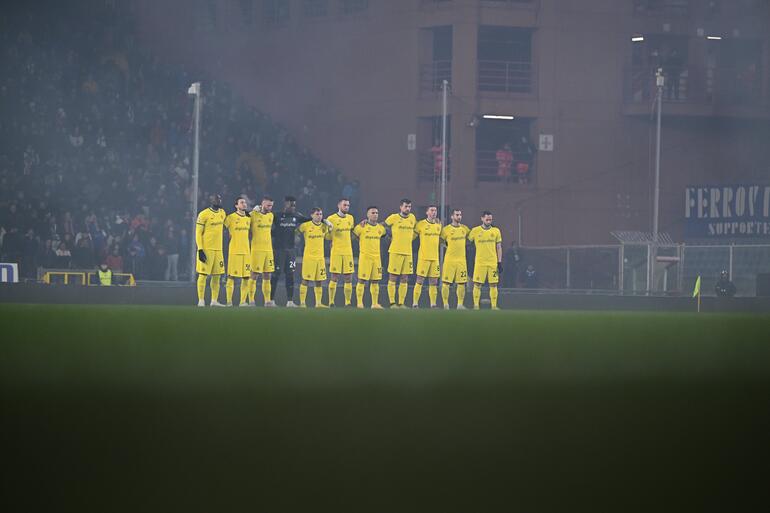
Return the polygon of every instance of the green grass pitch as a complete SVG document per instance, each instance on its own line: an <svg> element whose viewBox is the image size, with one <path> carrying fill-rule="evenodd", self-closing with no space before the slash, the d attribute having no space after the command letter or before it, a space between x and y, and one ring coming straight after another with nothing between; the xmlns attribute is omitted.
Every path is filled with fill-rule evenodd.
<svg viewBox="0 0 770 513"><path fill-rule="evenodd" d="M748 470L765 462L758 450L770 429L770 316L587 312L226 309L168 307L1 305L0 378L5 466L17 480L4 479L0 507L23 493L28 505L63 511L216 511L254 509L271 504L269 511L331 508L355 511L484 511L514 505L528 511L568 511L589 503L592 511L659 511L662 499L673 510L702 510L724 501L735 505L737 487L760 490L766 473Z"/></svg>

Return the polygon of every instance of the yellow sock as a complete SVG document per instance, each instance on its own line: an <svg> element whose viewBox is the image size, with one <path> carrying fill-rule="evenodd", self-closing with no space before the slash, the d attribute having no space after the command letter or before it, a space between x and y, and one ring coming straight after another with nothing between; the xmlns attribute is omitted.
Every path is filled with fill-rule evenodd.
<svg viewBox="0 0 770 513"><path fill-rule="evenodd" d="M450 284L448 283L443 283L442 286L441 291L442 301L444 306L447 307L449 306Z"/></svg>
<svg viewBox="0 0 770 513"><path fill-rule="evenodd" d="M206 275L199 274L197 281L197 289L198 297L199 301L203 301L205 298L205 292L207 277Z"/></svg>
<svg viewBox="0 0 770 513"><path fill-rule="evenodd" d="M333 281L330 281L328 286L329 304L329 305L333 305L335 300L336 292L337 282Z"/></svg>
<svg viewBox="0 0 770 513"><path fill-rule="evenodd" d="M437 285L429 285L429 293L430 305L431 307L435 307L437 303L438 289Z"/></svg>
<svg viewBox="0 0 770 513"><path fill-rule="evenodd" d="M301 307L306 305L306 300L308 291L308 287L306 285L302 284L301 284L299 288L300 296L300 303Z"/></svg>
<svg viewBox="0 0 770 513"><path fill-rule="evenodd" d="M408 284L405 279L404 281L400 283L398 289L399 301L398 301L400 305L404 305L408 290Z"/></svg>
<svg viewBox="0 0 770 513"><path fill-rule="evenodd" d="M264 279L263 277L262 284L262 290L264 298L264 301L267 302L271 300L270 298L271 294L271 281L268 279Z"/></svg>
<svg viewBox="0 0 770 513"><path fill-rule="evenodd" d="M365 285L363 282L358 282L356 286L356 292L357 306L362 307L363 307L364 303Z"/></svg>
<svg viewBox="0 0 770 513"><path fill-rule="evenodd" d="M418 305L422 290L422 284L420 283L415 283L415 285L413 291L413 305ZM399 288L399 296L401 291ZM399 301L402 302L404 301Z"/></svg>
<svg viewBox="0 0 770 513"><path fill-rule="evenodd" d="M387 287L388 296L390 304L395 304L396 302L396 282L392 281L389 281Z"/></svg>
<svg viewBox="0 0 770 513"><path fill-rule="evenodd" d="M346 282L344 285L343 292L344 290L345 305L347 306L351 304L352 295L353 291L352 282Z"/></svg>
<svg viewBox="0 0 770 513"><path fill-rule="evenodd" d="M257 279L255 278L250 280L248 291L249 297L249 301L253 303L255 303L256 292L257 284Z"/></svg>
<svg viewBox="0 0 770 513"><path fill-rule="evenodd" d="M496 287L490 287L490 294L491 308L497 308L498 296L498 288Z"/></svg>
<svg viewBox="0 0 770 513"><path fill-rule="evenodd" d="M379 284L377 283L371 282L370 285L370 292L372 299L372 305L379 304Z"/></svg>
<svg viewBox="0 0 770 513"><path fill-rule="evenodd" d="M211 294L211 298L212 302L217 302L218 300L220 289L220 275L212 275L210 282Z"/></svg>
<svg viewBox="0 0 770 513"><path fill-rule="evenodd" d="M244 304L248 302L248 297L250 289L250 281L248 278L244 278L241 280L240 291L240 304Z"/></svg>
<svg viewBox="0 0 770 513"><path fill-rule="evenodd" d="M232 298L234 290L235 285L235 281L233 277L228 277L226 281L226 304L231 305L232 303Z"/></svg>
<svg viewBox="0 0 770 513"><path fill-rule="evenodd" d="M481 286L477 285L474 285L473 290L473 298L474 308L478 309L480 307L481 291Z"/></svg>
<svg viewBox="0 0 770 513"><path fill-rule="evenodd" d="M315 306L317 307L322 304L322 300L323 290L322 286L316 285L314 288L315 302Z"/></svg>
<svg viewBox="0 0 770 513"><path fill-rule="evenodd" d="M458 284L457 286L456 295L457 293L458 306L464 304L464 302L466 291L466 285L464 284Z"/></svg>

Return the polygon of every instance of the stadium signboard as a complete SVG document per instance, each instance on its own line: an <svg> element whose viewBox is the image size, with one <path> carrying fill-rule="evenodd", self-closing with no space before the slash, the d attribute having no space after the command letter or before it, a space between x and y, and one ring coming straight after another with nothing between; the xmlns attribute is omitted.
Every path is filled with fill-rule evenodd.
<svg viewBox="0 0 770 513"><path fill-rule="evenodd" d="M0 283L18 283L18 263L0 263Z"/></svg>
<svg viewBox="0 0 770 513"><path fill-rule="evenodd" d="M689 239L725 239L770 238L770 185L753 184L752 185L688 186L685 190L685 237Z"/></svg>

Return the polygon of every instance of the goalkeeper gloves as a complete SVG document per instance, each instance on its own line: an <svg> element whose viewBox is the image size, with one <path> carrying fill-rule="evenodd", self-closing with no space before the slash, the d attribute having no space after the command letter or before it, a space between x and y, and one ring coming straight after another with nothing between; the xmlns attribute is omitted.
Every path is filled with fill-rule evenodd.
<svg viewBox="0 0 770 513"><path fill-rule="evenodd" d="M502 262L498 262L497 267L498 274L503 272L503 269Z"/></svg>
<svg viewBox="0 0 770 513"><path fill-rule="evenodd" d="M204 250L198 250L198 258L202 263L206 263L207 261L207 259Z"/></svg>

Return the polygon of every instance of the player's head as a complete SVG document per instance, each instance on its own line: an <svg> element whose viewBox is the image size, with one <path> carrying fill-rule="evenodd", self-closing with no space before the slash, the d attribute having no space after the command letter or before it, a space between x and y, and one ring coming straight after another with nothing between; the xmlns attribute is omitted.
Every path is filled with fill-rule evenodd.
<svg viewBox="0 0 770 513"><path fill-rule="evenodd" d="M369 206L366 211L367 219L370 223L377 223L379 215L379 212L378 207L374 206Z"/></svg>
<svg viewBox="0 0 770 513"><path fill-rule="evenodd" d="M458 224L460 224L462 220L462 210L460 209L453 209L451 217L452 222Z"/></svg>
<svg viewBox="0 0 770 513"><path fill-rule="evenodd" d="M322 222L323 217L323 213L321 208L319 207L314 207L311 211L311 217L314 223L318 224Z"/></svg>
<svg viewBox="0 0 770 513"><path fill-rule="evenodd" d="M345 214L349 212L350 206L350 200L347 198L341 198L338 202L337 207L338 205L338 211L341 213Z"/></svg>
<svg viewBox="0 0 770 513"><path fill-rule="evenodd" d="M484 227L488 227L487 228L491 226L493 221L493 216L491 212L489 211L483 211L481 216L481 220Z"/></svg>
<svg viewBox="0 0 770 513"><path fill-rule="evenodd" d="M723 269L720 274L721 278L726 279L730 276L729 275L728 271Z"/></svg>
<svg viewBox="0 0 770 513"><path fill-rule="evenodd" d="M241 213L245 211L248 207L248 203L246 197L242 195L241 195L236 198L234 205L236 210Z"/></svg>
<svg viewBox="0 0 770 513"><path fill-rule="evenodd" d="M296 209L296 198L290 195L285 197L284 202L284 211L289 212L294 212Z"/></svg>
<svg viewBox="0 0 770 513"><path fill-rule="evenodd" d="M264 214L270 213L272 211L274 202L272 198L269 196L263 196L262 200L261 201L261 212Z"/></svg>
<svg viewBox="0 0 770 513"><path fill-rule="evenodd" d="M221 195L217 194L211 194L209 197L210 204L212 208L217 209L221 207L222 203L222 199Z"/></svg>
<svg viewBox="0 0 770 513"><path fill-rule="evenodd" d="M412 204L411 200L406 198L405 198L400 201L400 213L403 215L407 215L411 212Z"/></svg>
<svg viewBox="0 0 770 513"><path fill-rule="evenodd" d="M436 205L429 205L426 210L426 216L429 220L434 221L436 218L438 214L438 209Z"/></svg>

